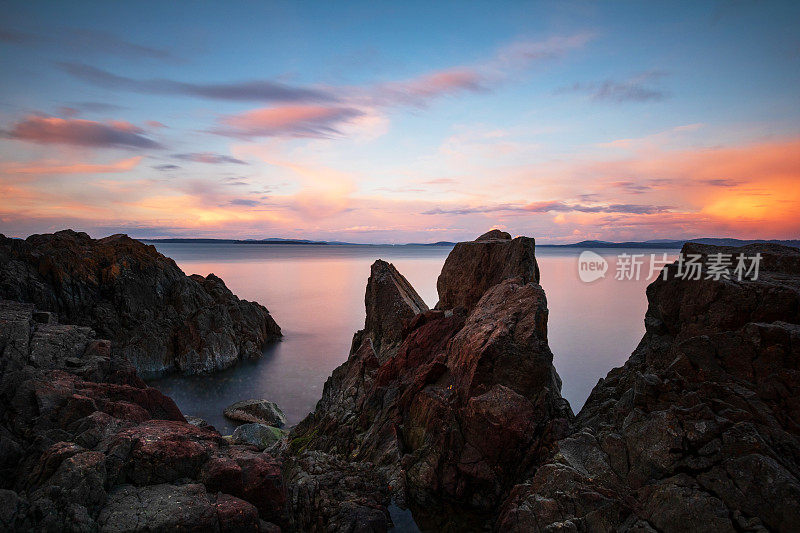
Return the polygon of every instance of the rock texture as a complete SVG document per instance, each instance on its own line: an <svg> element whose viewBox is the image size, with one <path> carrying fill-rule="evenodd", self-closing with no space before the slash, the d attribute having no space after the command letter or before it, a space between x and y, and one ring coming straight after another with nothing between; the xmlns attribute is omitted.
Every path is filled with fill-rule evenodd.
<svg viewBox="0 0 800 533"><path fill-rule="evenodd" d="M144 384L126 360L113 357L108 341L96 340L94 331L86 327L56 324L51 316L34 311L32 305L0 300L0 360L3 366L0 382L0 529L12 531L276 531L284 519L285 492L279 461L254 447L229 445L215 430L188 424L172 400Z"/></svg>
<svg viewBox="0 0 800 533"><path fill-rule="evenodd" d="M257 303L240 300L215 275L187 277L172 260L158 253L156 249L123 235L114 235L97 241L82 233L66 230L53 234L33 235L24 240L6 238L0 235L0 298L33 303L39 310L50 312L63 322L93 328L101 337L112 340L114 350L133 363L141 375L153 375L173 370L189 373L204 373L226 368L245 358L259 357L264 343L280 337L280 329L265 308Z"/></svg>
<svg viewBox="0 0 800 533"><path fill-rule="evenodd" d="M513 489L495 526L500 531L761 531L795 531L800 523L800 286L800 250L774 245L753 245L737 249L687 244L682 253L702 255L706 266L709 254L763 254L758 280L705 279L691 280L677 278L677 265L668 266L668 280L658 279L647 288L649 305L645 319L646 334L624 367L614 369L597 385L578 416L571 435L558 443L555 454L532 476Z"/></svg>
<svg viewBox="0 0 800 533"><path fill-rule="evenodd" d="M385 531L391 524L387 509L391 501L418 509L417 518L434 528L453 526L467 516L472 526L482 526L515 480L544 457L555 440L565 435L572 412L560 395L560 381L554 369L546 335L547 311L545 294L533 278L536 269L532 239L495 239L455 246L439 280L440 298L447 303L449 295L459 294L455 310L428 310L414 290L393 266L381 261L374 263L366 292L366 327L355 335L348 361L334 371L314 412L291 432L286 458L290 516L299 517L303 508L317 519L313 522L294 522L306 530L333 531L340 527L369 531ZM318 497L309 498L310 486ZM460 257L467 265L456 264Z"/></svg>

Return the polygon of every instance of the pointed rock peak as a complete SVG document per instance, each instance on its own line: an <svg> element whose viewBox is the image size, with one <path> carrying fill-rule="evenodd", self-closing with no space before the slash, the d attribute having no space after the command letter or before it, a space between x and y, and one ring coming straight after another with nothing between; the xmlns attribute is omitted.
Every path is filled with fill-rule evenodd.
<svg viewBox="0 0 800 533"><path fill-rule="evenodd" d="M539 282L539 271L535 256L535 239L528 237L519 237L511 239L509 234L498 230L492 230L475 240L456 244L446 260L437 282L439 300L436 309L448 309L463 308L470 312L487 290L506 279L520 277L523 283Z"/></svg>
<svg viewBox="0 0 800 533"><path fill-rule="evenodd" d="M510 240L512 239L510 234L499 229L493 229L478 237L475 241L505 240Z"/></svg>
<svg viewBox="0 0 800 533"><path fill-rule="evenodd" d="M393 265L382 260L377 260L371 267L371 272L367 285L365 299L366 312L365 333L371 337L376 354L389 345L401 340L404 322L421 312L428 311L428 307L411 285L398 271Z"/></svg>

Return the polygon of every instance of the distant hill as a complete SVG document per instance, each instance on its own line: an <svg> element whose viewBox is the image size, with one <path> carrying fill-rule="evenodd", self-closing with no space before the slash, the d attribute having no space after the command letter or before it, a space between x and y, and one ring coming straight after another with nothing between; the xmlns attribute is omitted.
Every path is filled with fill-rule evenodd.
<svg viewBox="0 0 800 533"><path fill-rule="evenodd" d="M676 240L662 239L641 241L614 242L595 240L588 240L570 244L537 244L538 247L569 248L634 248L657 249L679 249L687 242L737 247L760 242L765 242L786 245L800 248L800 240L744 240L729 238L697 238L699 239ZM241 240L233 239L193 238L168 238L164 239L138 239L144 242L151 243L184 243L207 244L274 244L317 245L334 246L338 245L361 246L455 246L455 242L441 241L433 243L410 243L397 245L387 244L374 244L354 243L338 241L319 241L304 239L294 239L272 238L258 240L254 239L247 239Z"/></svg>

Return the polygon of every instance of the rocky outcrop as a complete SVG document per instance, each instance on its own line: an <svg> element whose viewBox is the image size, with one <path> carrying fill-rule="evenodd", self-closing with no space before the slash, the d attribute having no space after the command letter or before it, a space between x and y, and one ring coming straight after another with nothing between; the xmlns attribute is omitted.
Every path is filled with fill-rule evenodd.
<svg viewBox="0 0 800 533"><path fill-rule="evenodd" d="M678 278L678 264L668 266L668 279L657 278L647 289L646 334L624 367L614 369L596 386L578 416L571 435L557 444L556 452L535 474L513 489L495 526L500 531L549 531L555 529L583 531L793 531L800 522L800 320L800 250L774 245L753 245L736 249L687 244L681 253L701 255L705 267L700 280ZM762 255L758 280L708 279L709 256L720 254Z"/></svg>
<svg viewBox="0 0 800 533"><path fill-rule="evenodd" d="M240 300L214 274L186 276L172 260L158 253L156 249L123 235L114 235L97 241L82 233L66 230L51 234L33 235L24 240L6 238L0 235L0 298L33 303L37 309L55 314L64 323L90 327L102 337L112 341L113 350L132 362L141 375L152 375L174 370L190 373L204 373L226 368L245 358L259 357L264 343L280 338L280 329L265 308L257 303Z"/></svg>
<svg viewBox="0 0 800 533"><path fill-rule="evenodd" d="M265 400L251 399L237 402L225 408L223 412L224 416L232 420L248 423L256 423L281 428L285 426L287 419L284 413L276 403Z"/></svg>
<svg viewBox="0 0 800 533"><path fill-rule="evenodd" d="M488 289L508 278L520 277L523 283L539 283L539 272L535 257L535 240L528 237L518 237L512 240L509 234L498 230L492 230L474 241L457 243L446 260L437 282L439 300L436 309L445 309L463 308L470 312Z"/></svg>
<svg viewBox="0 0 800 533"><path fill-rule="evenodd" d="M189 425L172 400L144 384L127 360L115 358L108 341L96 339L94 331L85 327L58 324L45 314L35 312L32 305L0 300L0 360L3 365L0 381L0 529L12 531L246 531L280 531L276 523L284 523L285 494L280 462L254 447L231 445L212 428Z"/></svg>
<svg viewBox="0 0 800 533"><path fill-rule="evenodd" d="M381 261L374 263L366 292L366 327L355 335L348 360L329 379L315 411L291 432L286 461L290 492L288 506L296 511L304 506L318 521L302 525L314 531L332 530L329 525L367 523L363 531L383 531L390 526L388 508L390 501L417 509L420 521L429 518L433 527L470 517L474 527L482 525L517 478L543 459L554 441L565 435L572 412L560 395L560 381L554 369L546 335L547 311L545 294L532 278L536 270L532 239L522 238L513 240L490 239L454 248L439 279L440 303L455 293L460 295L455 309L429 310L393 266ZM371 476L344 487L340 480L367 470ZM298 486L313 486L319 498L310 500ZM470 265L459 270L453 257L465 259ZM349 503L345 510L340 502L344 495ZM481 259L467 259L471 250ZM464 283L475 283L464 293Z"/></svg>

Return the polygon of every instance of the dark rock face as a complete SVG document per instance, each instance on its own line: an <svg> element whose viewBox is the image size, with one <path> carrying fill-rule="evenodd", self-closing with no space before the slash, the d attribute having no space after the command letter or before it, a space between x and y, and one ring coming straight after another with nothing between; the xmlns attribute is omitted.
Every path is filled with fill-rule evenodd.
<svg viewBox="0 0 800 533"><path fill-rule="evenodd" d="M144 384L128 362L112 356L108 341L97 340L91 328L55 324L50 318L43 324L31 305L0 300L0 408L0 528L13 531L170 531L275 531L284 520L285 494L280 462L251 446L232 446L212 428L188 424L172 400Z"/></svg>
<svg viewBox="0 0 800 533"><path fill-rule="evenodd" d="M459 308L463 308L470 312L488 289L506 279L520 277L523 283L539 283L539 272L535 257L535 240L528 237L521 237L511 240L509 234L496 230L492 230L474 241L457 243L446 260L437 282L439 301L436 308L445 310Z"/></svg>
<svg viewBox="0 0 800 533"><path fill-rule="evenodd" d="M428 509L433 517L447 506L461 509L478 521L471 525L479 528L517 478L541 460L555 440L566 435L572 413L560 394L560 381L554 370L546 336L547 310L544 292L532 279L535 268L532 239L485 240L471 248L455 248L444 268L477 276L481 268L493 274L468 290L460 301L475 300L454 310L429 310L393 266L381 261L375 263L366 289L366 328L356 333L348 361L334 371L313 414L292 430L286 455L287 474L291 488L288 505L294 510L305 506L316 521L301 523L306 530L331 531L331 524L368 531L385 531L390 525L387 507L392 499L400 505ZM463 286L443 272L439 286L450 295ZM470 268L458 270L453 256L467 260ZM518 275L513 277L508 258L517 258ZM453 524L453 515L442 515L438 521ZM308 498L308 487L314 487L318 499ZM358 476L359 483L341 482ZM470 250L482 259L467 258ZM455 286L441 283L451 278ZM506 262L503 269L493 261Z"/></svg>
<svg viewBox="0 0 800 533"><path fill-rule="evenodd" d="M154 248L120 234L95 240L82 233L65 230L53 234L33 235L25 240L9 239L0 235L0 298L33 303L47 318L49 312L56 313L62 322L90 327L102 337L113 340L114 350L131 361L142 376L174 370L190 373L203 373L230 367L243 358L259 357L263 344L280 337L280 329L263 306L237 298L217 276L186 276L173 261L157 252Z"/></svg>
<svg viewBox="0 0 800 533"><path fill-rule="evenodd" d="M284 427L287 421L286 415L284 413L276 403L265 400L251 399L237 402L224 409L223 414L227 418L241 422L262 424L279 428Z"/></svg>
<svg viewBox="0 0 800 533"><path fill-rule="evenodd" d="M669 278L655 280L647 290L649 305L645 319L646 334L626 365L613 370L596 386L578 417L572 434L558 443L555 455L510 493L496 526L499 531L544 531L556 528L577 531L766 531L793 531L800 525L800 276L800 250L773 245L754 245L736 249L686 244L683 254L701 254L706 265L710 253L763 254L759 276L755 281L701 279L689 280L676 278L677 265L668 266Z"/></svg>

